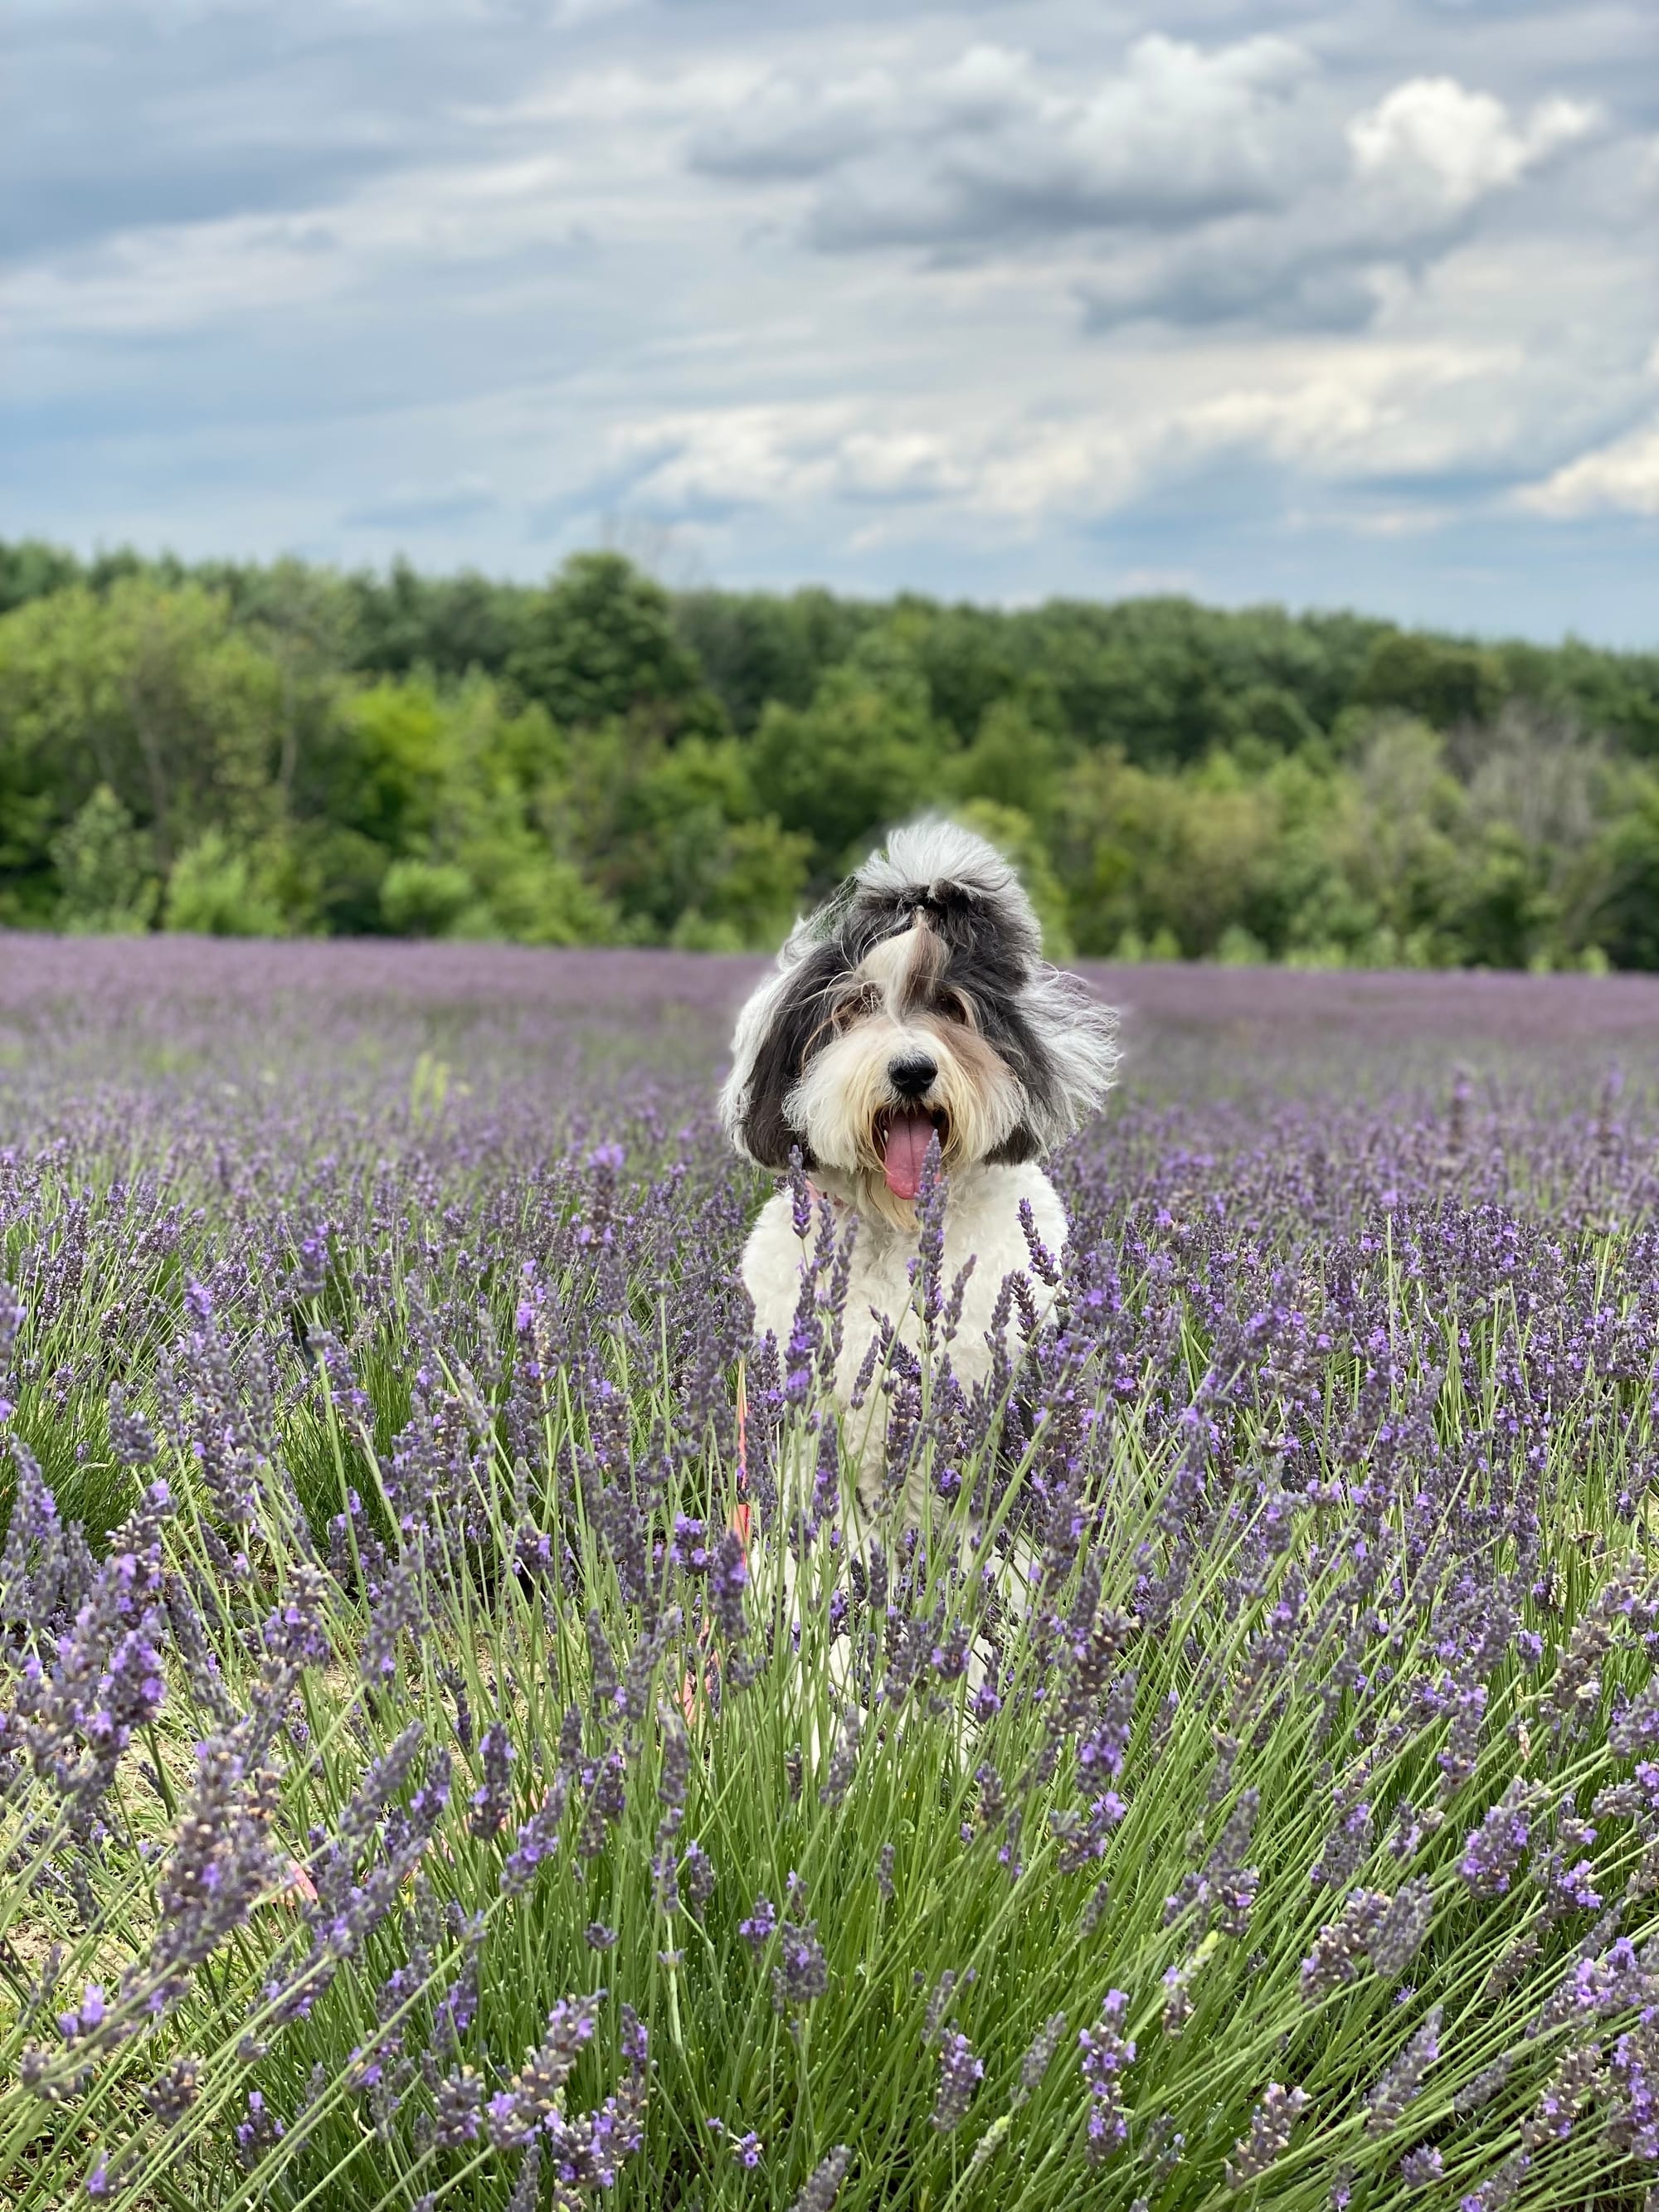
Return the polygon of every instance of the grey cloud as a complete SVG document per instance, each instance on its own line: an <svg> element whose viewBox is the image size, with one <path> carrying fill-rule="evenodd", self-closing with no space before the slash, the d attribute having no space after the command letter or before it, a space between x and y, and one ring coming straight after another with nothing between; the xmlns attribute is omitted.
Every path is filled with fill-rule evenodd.
<svg viewBox="0 0 1659 2212"><path fill-rule="evenodd" d="M807 96L787 82L716 127L706 129L693 137L688 157L692 169L710 177L752 181L805 180L820 177L880 147L885 119L876 100L853 96L832 101Z"/></svg>
<svg viewBox="0 0 1659 2212"><path fill-rule="evenodd" d="M1047 178L957 173L944 177L909 180L892 173L827 191L805 226L807 240L820 251L840 252L882 246L923 246L952 260L1027 242L1105 230L1180 228L1222 215L1273 205L1277 194L1267 179L1221 173L1202 178L1154 173L1091 176L1083 170L1058 168Z"/></svg>
<svg viewBox="0 0 1659 2212"><path fill-rule="evenodd" d="M1198 226L1189 237L1151 246L1134 241L1075 288L1086 330L1098 334L1138 320L1194 330L1237 323L1270 331L1357 331L1373 322L1390 276L1418 274L1471 231L1468 217L1420 223L1414 231L1383 216L1334 179L1301 205L1273 215Z"/></svg>
<svg viewBox="0 0 1659 2212"><path fill-rule="evenodd" d="M808 242L824 252L906 245L956 254L1030 240L1128 227L1183 225L1231 211L1275 205L1295 192L1314 153L1317 119L1308 96L1315 73L1309 56L1285 39L1260 35L1206 50L1153 33L1133 42L1115 65L1090 76L1046 70L1025 53L988 46L972 46L949 67L920 73L896 88L883 75L813 88L778 81L716 132L706 131L694 142L689 159L706 174L818 183L804 228Z"/></svg>
<svg viewBox="0 0 1659 2212"><path fill-rule="evenodd" d="M1085 330L1096 334L1138 321L1149 320L1193 331L1243 321L1270 331L1349 332L1363 330L1376 318L1379 291L1364 270L1325 256L1307 261L1242 260L1223 252L1188 254L1136 282L1085 282L1076 288Z"/></svg>
<svg viewBox="0 0 1659 2212"><path fill-rule="evenodd" d="M1087 331L1100 334L1127 323L1149 320L1189 331L1235 323L1268 331L1355 331L1366 328L1404 283L1419 283L1436 265L1479 236L1540 235L1549 229L1613 231L1594 217L1598 195L1606 196L1592 155L1568 190L1556 173L1541 181L1530 174L1455 204L1334 171L1286 208L1192 225L1185 236L1152 243L1132 239L1102 258L1100 267L1074 287Z"/></svg>

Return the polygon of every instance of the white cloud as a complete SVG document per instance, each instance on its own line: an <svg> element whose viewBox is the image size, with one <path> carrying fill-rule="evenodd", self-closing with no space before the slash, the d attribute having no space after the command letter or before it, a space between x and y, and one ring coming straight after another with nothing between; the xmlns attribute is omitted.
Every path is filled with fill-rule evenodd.
<svg viewBox="0 0 1659 2212"><path fill-rule="evenodd" d="M1615 511L1659 517L1659 418L1562 466L1541 482L1522 489L1516 502L1525 509L1555 519L1577 518L1599 512Z"/></svg>
<svg viewBox="0 0 1659 2212"><path fill-rule="evenodd" d="M1372 108L1353 118L1347 130L1355 171L1360 179L1409 205L1459 214L1492 191L1516 184L1528 170L1593 131L1600 115L1593 105L1559 96L1540 100L1518 126L1504 102L1489 93L1468 89L1450 76L1415 77L1397 86Z"/></svg>
<svg viewBox="0 0 1659 2212"><path fill-rule="evenodd" d="M629 473L629 499L646 512L681 517L827 500L854 505L888 501L1006 520L1030 530L1054 518L1110 515L1226 453L1337 481L1439 465L1465 452L1481 410L1467 398L1502 364L1488 351L1441 345L1381 350L1360 361L1338 354L1322 362L1285 359L1272 380L1218 383L1212 391L1159 398L1154 385L1103 407L1077 402L1063 411L1033 412L1012 399L981 395L948 408L848 401L694 410L637 420L613 431L610 451Z"/></svg>

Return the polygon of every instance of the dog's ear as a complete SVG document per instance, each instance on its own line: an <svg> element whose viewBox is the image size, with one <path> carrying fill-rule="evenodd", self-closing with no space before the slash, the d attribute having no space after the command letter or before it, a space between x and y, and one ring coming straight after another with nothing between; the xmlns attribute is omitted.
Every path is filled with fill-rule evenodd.
<svg viewBox="0 0 1659 2212"><path fill-rule="evenodd" d="M787 1103L807 1063L828 1035L829 988L845 964L839 946L832 941L818 945L763 988L739 1025L739 1054L723 1100L728 1128L738 1148L758 1164L781 1171L787 1167L792 1150L799 1146L806 1166L814 1164L802 1136L787 1117Z"/></svg>
<svg viewBox="0 0 1659 2212"><path fill-rule="evenodd" d="M1027 1082L1035 1110L1030 1117L1045 1152L1073 1133L1102 1103L1115 1079L1118 1059L1116 1012L1097 1000L1079 977L1050 969L1042 969L1019 995L1019 1014L1032 1048L1034 1080Z"/></svg>

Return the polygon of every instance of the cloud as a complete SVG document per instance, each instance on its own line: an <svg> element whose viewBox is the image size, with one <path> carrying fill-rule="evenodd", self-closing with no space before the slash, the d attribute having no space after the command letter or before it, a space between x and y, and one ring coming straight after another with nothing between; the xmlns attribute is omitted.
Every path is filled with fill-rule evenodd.
<svg viewBox="0 0 1659 2212"><path fill-rule="evenodd" d="M1193 328L1249 319L1267 329L1362 330L1430 265L1474 234L1479 204L1597 130L1601 116L1592 106L1557 97L1539 102L1519 126L1502 101L1443 78L1408 80L1348 122L1346 135L1350 158L1346 171L1322 175L1289 206L1195 226L1188 236L1150 246L1132 240L1078 286L1087 326L1097 331L1144 317Z"/></svg>
<svg viewBox="0 0 1659 2212"><path fill-rule="evenodd" d="M1389 290L1387 268L1400 258L1402 242L1392 236L1384 241L1353 224L1332 223L1324 211L1316 210L1310 220L1272 222L1243 219L1207 227L1191 240L1164 242L1150 249L1134 243L1116 254L1097 272L1079 278L1075 289L1086 330L1100 333L1142 319L1196 331L1247 321L1266 331L1358 331L1372 322Z"/></svg>
<svg viewBox="0 0 1659 2212"><path fill-rule="evenodd" d="M1551 519L1578 518L1601 512L1617 511L1640 515L1659 516L1659 418L1567 464L1540 482L1523 488L1517 495L1518 506Z"/></svg>
<svg viewBox="0 0 1659 2212"><path fill-rule="evenodd" d="M888 502L1006 520L1029 531L1061 516L1084 520L1122 512L1225 455L1334 481L1362 482L1432 470L1468 449L1468 422L1459 406L1493 373L1493 356L1480 350L1444 346L1401 349L1358 365L1343 358L1274 380L1224 386L1200 397L1117 409L1076 407L1060 416L1035 413L1012 401L967 410L878 409L853 401L685 411L623 426L611 441L630 507L663 518L708 519L781 506L831 501L857 507Z"/></svg>
<svg viewBox="0 0 1659 2212"><path fill-rule="evenodd" d="M775 70L692 124L686 157L696 173L724 184L793 196L799 236L824 253L916 249L939 267L990 265L1035 252L1065 263L1087 330L1098 333L1145 320L1194 331L1249 322L1266 331L1363 331L1430 265L1472 234L1482 205L1596 133L1603 118L1595 103L1551 93L1521 110L1449 75L1407 77L1356 112L1306 47L1268 33L1207 47L1155 32L1131 41L1113 66L1091 77L1006 46L975 43L945 64L890 56L859 72L811 77Z"/></svg>
<svg viewBox="0 0 1659 2212"><path fill-rule="evenodd" d="M964 497L972 489L969 465L942 434L919 424L894 425L870 419L871 411L843 401L798 405L711 410L664 416L623 427L614 436L611 448L628 472L631 502L648 513L711 516L788 501L830 498L865 503Z"/></svg>
<svg viewBox="0 0 1659 2212"><path fill-rule="evenodd" d="M702 130L691 145L692 167L713 176L813 180L819 188L805 219L805 237L823 251L909 245L956 254L1125 225L1171 225L1243 207L1273 204L1291 190L1300 165L1303 96L1315 73L1310 58L1292 41L1266 34L1209 50L1155 32L1133 41L1117 68L1079 88L1073 73L1045 73L1025 52L975 45L945 67L914 71L904 82L884 70L814 87L797 78L775 79L741 112Z"/></svg>
<svg viewBox="0 0 1659 2212"><path fill-rule="evenodd" d="M1395 88L1375 107L1353 118L1347 134L1356 173L1361 181L1407 208L1458 215L1490 192L1516 184L1525 173L1592 132L1600 119L1597 106L1558 95L1538 103L1518 125L1502 100L1486 92L1470 91L1450 76L1415 77Z"/></svg>
<svg viewBox="0 0 1659 2212"><path fill-rule="evenodd" d="M1196 568L1211 589L1425 609L1445 621L1652 626L1624 548L1650 495L1648 260L1639 194L1659 181L1639 71L1650 39L1638 0L1528 0L1504 19L1439 0L1229 0L1173 17L1147 0L1023 0L1020 7L829 0L758 13L702 0L27 0L10 54L4 441L10 531L258 554L292 544L341 562L385 558L405 536L429 558L534 574L615 516L684 531L726 579L1022 594L1114 588L1127 571Z"/></svg>

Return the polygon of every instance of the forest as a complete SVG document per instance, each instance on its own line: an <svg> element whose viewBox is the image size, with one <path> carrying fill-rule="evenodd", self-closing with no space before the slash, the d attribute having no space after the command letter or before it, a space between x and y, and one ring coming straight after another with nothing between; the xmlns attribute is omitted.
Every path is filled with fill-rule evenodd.
<svg viewBox="0 0 1659 2212"><path fill-rule="evenodd" d="M931 601L665 588L614 550L575 554L542 586L413 571L346 574L287 559L264 565L73 555L33 540L0 544L0 927L78 933L179 931L227 935L392 935L732 950L768 947L886 823L932 807L972 822L1021 865L1055 956L1362 966L1659 969L1659 653L1460 639L1352 614L1213 610L1173 596L1006 610Z"/></svg>

